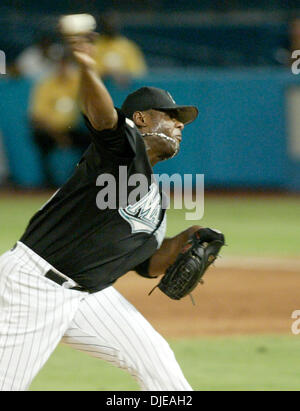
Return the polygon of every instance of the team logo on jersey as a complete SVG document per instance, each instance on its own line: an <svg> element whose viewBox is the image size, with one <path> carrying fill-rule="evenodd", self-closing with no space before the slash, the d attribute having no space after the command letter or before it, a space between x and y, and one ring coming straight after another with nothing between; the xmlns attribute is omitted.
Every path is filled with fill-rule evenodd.
<svg viewBox="0 0 300 411"><path fill-rule="evenodd" d="M129 223L131 227L132 233L143 232L151 233L155 230L159 223L160 209L161 211L160 201L161 201L157 186L154 182L150 186L150 191L137 202L124 208L120 208L118 211L122 218L123 218Z"/></svg>

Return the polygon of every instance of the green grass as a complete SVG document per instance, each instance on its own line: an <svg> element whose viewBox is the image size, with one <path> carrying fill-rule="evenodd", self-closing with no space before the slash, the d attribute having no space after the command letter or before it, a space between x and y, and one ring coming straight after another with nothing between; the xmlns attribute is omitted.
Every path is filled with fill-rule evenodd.
<svg viewBox="0 0 300 411"><path fill-rule="evenodd" d="M186 376L195 390L300 390L300 342L298 336L282 336L260 337L203 338L171 341L171 345ZM207 196L205 200L205 209L204 218L199 221L186 221L184 210L168 210L168 235L173 235L193 224L197 224L218 228L225 233L228 246L222 254L227 255L280 256L299 256L300 237L299 232L300 210L300 198L275 197L270 198L212 197ZM123 371L64 346L59 346L32 384L31 390L138 390L136 382ZM0 196L0 254L10 248L23 232L31 215L42 206L49 196L21 197L4 197Z"/></svg>
<svg viewBox="0 0 300 411"><path fill-rule="evenodd" d="M217 337L170 341L171 345L187 379L195 390L216 391L237 391L241 390L250 391L287 391L292 390L297 392L300 388L300 361L298 361L300 353L299 336L245 336L241 337ZM42 370L32 383L31 390L92 391L124 391L139 390L138 386L131 376L124 371L107 364L100 360L89 357L85 354L77 352L66 346L60 345Z"/></svg>
<svg viewBox="0 0 300 411"><path fill-rule="evenodd" d="M32 215L46 202L48 197L44 195L42 196L35 196L31 197L25 196L24 197L18 196L6 197L2 198L0 193L0 253L4 252L17 241L24 231Z"/></svg>
<svg viewBox="0 0 300 411"><path fill-rule="evenodd" d="M198 224L208 227L217 228L225 234L228 247L221 253L225 255L279 256L277 257L300 256L300 234L299 230L300 214L300 198L274 197L266 198L228 197L222 198L221 196L216 198L206 197L205 202L204 215ZM171 211L168 215L169 231L172 235L191 224L197 224L197 222L189 222L184 220L185 211L179 210L169 210Z"/></svg>
<svg viewBox="0 0 300 411"><path fill-rule="evenodd" d="M205 200L204 217L199 221L189 221L185 219L185 210L168 209L168 235L173 235L193 224L198 224L219 229L225 233L228 246L221 254L226 255L280 256L284 257L299 256L300 236L299 230L300 212L300 198L276 197L264 198L218 197L214 198L207 196ZM0 253L5 251L19 238L32 214L41 207L48 198L46 195L33 197L0 197Z"/></svg>

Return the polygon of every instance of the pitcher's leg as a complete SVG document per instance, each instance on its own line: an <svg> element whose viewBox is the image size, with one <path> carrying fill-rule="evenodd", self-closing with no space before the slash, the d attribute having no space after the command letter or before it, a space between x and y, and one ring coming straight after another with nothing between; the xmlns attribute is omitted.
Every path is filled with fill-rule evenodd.
<svg viewBox="0 0 300 411"><path fill-rule="evenodd" d="M45 363L53 351L72 320L79 303L78 292L66 290L42 276L33 272L27 273L25 266L15 260L7 253L0 261L0 390L4 391L13 390L26 390L36 375Z"/></svg>
<svg viewBox="0 0 300 411"><path fill-rule="evenodd" d="M93 356L100 358L128 371L139 383L142 390L161 391L187 391L192 389L183 374L168 343L154 329L144 317L112 286L102 291L91 295L81 302L71 326L67 331L62 341L77 349L84 351Z"/></svg>

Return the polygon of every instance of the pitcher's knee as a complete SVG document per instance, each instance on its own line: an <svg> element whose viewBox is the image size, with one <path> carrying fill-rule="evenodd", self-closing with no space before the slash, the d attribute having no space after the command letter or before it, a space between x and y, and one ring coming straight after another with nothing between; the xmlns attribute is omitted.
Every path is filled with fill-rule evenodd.
<svg viewBox="0 0 300 411"><path fill-rule="evenodd" d="M146 390L163 391L182 391L193 390L184 376L172 350L167 342L162 338L161 344L155 348L155 355L152 356L150 360L146 361L143 365L141 379Z"/></svg>

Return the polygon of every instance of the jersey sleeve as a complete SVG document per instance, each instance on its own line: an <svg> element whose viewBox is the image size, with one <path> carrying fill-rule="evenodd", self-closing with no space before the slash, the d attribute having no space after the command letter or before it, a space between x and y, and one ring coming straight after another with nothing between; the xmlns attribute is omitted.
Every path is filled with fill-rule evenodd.
<svg viewBox="0 0 300 411"><path fill-rule="evenodd" d="M92 141L100 152L108 152L109 155L114 155L118 157L127 158L131 159L135 157L136 153L136 135L138 131L133 121L125 117L125 115L118 109L116 109L118 113L118 124L116 130L105 130L99 131L94 128L87 117L83 114L85 123L90 132L91 139Z"/></svg>

